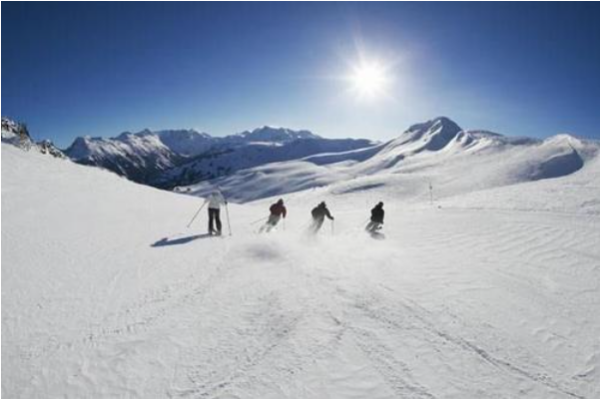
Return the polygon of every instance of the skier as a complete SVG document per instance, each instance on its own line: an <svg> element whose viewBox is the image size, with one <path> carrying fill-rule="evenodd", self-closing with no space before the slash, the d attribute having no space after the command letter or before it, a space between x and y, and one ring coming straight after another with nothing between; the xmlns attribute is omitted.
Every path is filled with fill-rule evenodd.
<svg viewBox="0 0 600 399"><path fill-rule="evenodd" d="M264 231L268 232L276 226L283 216L284 219L287 214L287 210L284 204L283 198L278 200L278 201L270 206L270 214L266 223L261 228L259 232L264 232Z"/></svg>
<svg viewBox="0 0 600 399"><path fill-rule="evenodd" d="M227 202L219 190L214 190L210 195L205 201L205 204L208 203L208 209L209 223L208 228L210 236L211 235L215 234L220 236L222 231L222 224L220 218L220 209L221 205L227 205ZM216 222L216 231L213 227Z"/></svg>
<svg viewBox="0 0 600 399"><path fill-rule="evenodd" d="M316 207L311 211L313 222L311 228L314 233L319 231L324 221L325 217L326 217L333 221L334 219L327 207L325 202L323 201Z"/></svg>
<svg viewBox="0 0 600 399"><path fill-rule="evenodd" d="M371 215L370 222L367 224L366 229L369 233L374 233L381 229L383 224L384 219L384 215L383 202L379 202L371 211Z"/></svg>

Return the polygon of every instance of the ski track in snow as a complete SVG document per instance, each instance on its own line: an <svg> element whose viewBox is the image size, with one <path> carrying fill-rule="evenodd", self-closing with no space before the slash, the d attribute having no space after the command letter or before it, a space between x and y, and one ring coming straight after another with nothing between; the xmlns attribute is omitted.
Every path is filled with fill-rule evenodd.
<svg viewBox="0 0 600 399"><path fill-rule="evenodd" d="M97 172L94 194L107 196L89 211L89 194L80 186L70 187L62 178L82 179L90 171L65 163L59 165L31 158L55 173L39 176L39 165L24 164L21 153L3 152L12 163L3 166L4 249L3 260L2 393L8 397L334 398L375 398L594 398L600 396L600 322L597 315L600 311L600 233L598 216L500 209L432 208L418 204L411 206L387 201L386 240L371 240L360 226L365 217L364 198L350 194L328 198L336 219L335 235L327 224L315 238L303 232L311 204L317 202L318 193L289 198L290 216L286 228L259 236L251 222L265 211L264 202L231 208L234 236L221 239L200 236L206 220L200 219L192 229L182 230L199 201L132 185L111 175ZM96 216L84 235L77 229L83 219ZM150 205L114 206L141 197ZM39 222L35 230L28 227L33 219Z"/></svg>

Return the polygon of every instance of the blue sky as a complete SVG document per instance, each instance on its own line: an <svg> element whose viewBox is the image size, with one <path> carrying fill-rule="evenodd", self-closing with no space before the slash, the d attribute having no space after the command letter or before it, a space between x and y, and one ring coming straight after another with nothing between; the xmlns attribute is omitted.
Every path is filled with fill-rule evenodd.
<svg viewBox="0 0 600 399"><path fill-rule="evenodd" d="M395 137L409 125L440 115L449 116L464 128L481 128L512 135L545 136L568 132L584 137L600 138L600 5L591 3L124 3L2 3L2 115L25 121L36 139L50 138L64 148L78 135L113 136L126 130L192 127L218 136L266 125L306 128L327 137L361 137L383 140ZM349 90L350 83L344 79L362 58L386 64L388 80L384 95L366 100Z"/></svg>

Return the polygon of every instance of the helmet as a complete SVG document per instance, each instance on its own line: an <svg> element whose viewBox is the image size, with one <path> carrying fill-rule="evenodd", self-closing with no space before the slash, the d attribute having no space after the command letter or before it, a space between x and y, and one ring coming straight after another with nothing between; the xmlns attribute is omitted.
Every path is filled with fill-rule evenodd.
<svg viewBox="0 0 600 399"><path fill-rule="evenodd" d="M283 199L280 198L277 202L277 204L283 205L282 204L284 203Z"/></svg>
<svg viewBox="0 0 600 399"><path fill-rule="evenodd" d="M383 207L384 203L383 202L379 202L377 206L382 207Z"/></svg>

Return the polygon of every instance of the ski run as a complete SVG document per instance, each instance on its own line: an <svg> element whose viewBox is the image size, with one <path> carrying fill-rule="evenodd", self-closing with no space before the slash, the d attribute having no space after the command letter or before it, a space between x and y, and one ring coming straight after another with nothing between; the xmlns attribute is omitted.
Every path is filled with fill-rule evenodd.
<svg viewBox="0 0 600 399"><path fill-rule="evenodd" d="M410 200L400 199L401 176L382 176L367 189L338 191L334 184L282 195L289 215L271 233L257 234L257 219L268 216L268 209L281 195L228 206L232 236L223 217L223 239L207 235L207 214L203 209L189 229L185 227L204 200L135 184L108 172L2 144L2 396L7 398L106 397L153 398L563 398L600 398L600 158L590 158L582 168L568 176L494 187L467 187L469 169L456 181L439 167L432 178L454 184L451 195L430 197L427 189ZM374 240L363 230L373 206L385 202L384 240ZM326 219L318 235L307 234L311 209L325 200L335 220ZM488 176L495 165L479 159Z"/></svg>

